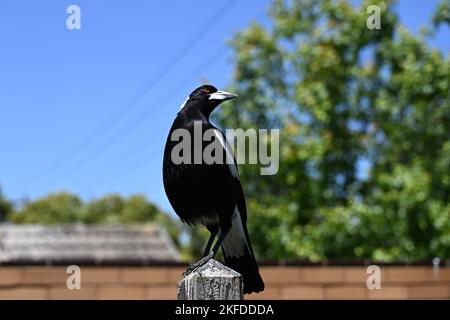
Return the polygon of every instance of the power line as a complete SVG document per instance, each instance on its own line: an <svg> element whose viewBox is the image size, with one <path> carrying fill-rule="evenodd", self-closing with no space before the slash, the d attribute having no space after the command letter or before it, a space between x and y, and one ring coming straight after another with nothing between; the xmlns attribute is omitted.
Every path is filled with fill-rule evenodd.
<svg viewBox="0 0 450 320"><path fill-rule="evenodd" d="M174 53L168 61L160 67L156 73L134 94L130 98L126 103L122 104L111 116L89 135L87 139L80 143L77 149L81 149L61 164L58 162L53 167L53 171L48 174L43 173L30 183L40 183L51 178L52 175L63 172L66 167L71 163L78 161L83 158L87 150L92 149L99 136L102 136L114 122L116 120L121 118L135 106L138 101L139 101L163 79L186 54L190 52L195 45L210 32L213 28L226 14L233 6L237 0L231 0L226 2L215 11L178 50Z"/></svg>
<svg viewBox="0 0 450 320"><path fill-rule="evenodd" d="M126 164L118 169L119 173L115 172L113 175L111 170L108 171L115 181L118 176L122 176L128 172L128 168L136 169L141 167L146 164L149 156L154 155L155 145L148 147L149 141L146 140L136 148L136 146L127 152L121 152L126 155L129 160L129 155L133 154L131 161L132 165ZM166 94L153 104L155 105L159 105L163 102L167 102L174 92L185 88L185 83L202 71L205 67L209 67L219 60L216 58L220 56L226 51L220 47L215 51L212 54L200 64L187 76L181 80L176 85L166 92ZM149 108L138 114L123 128L117 131L115 135L110 137L107 141L107 144L105 140L103 151L113 146L113 142L117 142L118 140L122 139L141 124L145 122L152 113L157 110L153 108ZM95 153L88 159L91 160L100 154L99 153ZM153 134L162 132L162 129L150 133ZM88 162L83 162L77 169L79 169ZM266 12L262 12L255 17L258 18ZM108 175L102 175L101 181L103 177L108 177ZM133 152L133 150L137 150L137 152Z"/></svg>
<svg viewBox="0 0 450 320"><path fill-rule="evenodd" d="M88 164L87 163L100 155L99 150L105 151L113 147L116 142L122 140L134 130L144 123L154 112L159 110L155 108L148 108L137 114L121 127L116 130L112 135L103 140L101 144L94 150L89 155L88 159L80 164L70 172L72 175ZM218 57L222 55L225 51L221 46L218 49L212 52L212 54L202 61L194 70L172 87L159 99L152 103L155 106L165 103L173 96L173 92L184 89L189 80L196 76L204 69L211 66L218 61ZM143 143L138 150L146 150L147 143L144 147ZM128 151L127 155L130 155Z"/></svg>

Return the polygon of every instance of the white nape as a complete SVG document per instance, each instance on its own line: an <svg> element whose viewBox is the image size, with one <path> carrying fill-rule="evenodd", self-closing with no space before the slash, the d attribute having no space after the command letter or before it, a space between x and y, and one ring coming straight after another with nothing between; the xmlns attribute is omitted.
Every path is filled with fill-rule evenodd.
<svg viewBox="0 0 450 320"><path fill-rule="evenodd" d="M186 104L189 99L189 95L180 107L180 110L184 108Z"/></svg>

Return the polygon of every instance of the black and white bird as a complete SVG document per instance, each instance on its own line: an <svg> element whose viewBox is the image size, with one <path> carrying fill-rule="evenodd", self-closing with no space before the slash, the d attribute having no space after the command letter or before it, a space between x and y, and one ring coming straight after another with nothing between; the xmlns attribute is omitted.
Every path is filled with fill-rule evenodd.
<svg viewBox="0 0 450 320"><path fill-rule="evenodd" d="M168 198L174 210L183 222L190 224L203 224L211 234L206 246L203 257L200 261L188 268L189 272L211 259L221 246L224 257L227 266L242 274L244 286L243 290L245 294L263 291L264 286L252 248L246 224L247 216L245 199L239 178L237 166L230 147L221 131L210 123L209 118L211 113L220 103L238 96L228 92L217 90L214 86L204 85L194 90L183 104L174 121L169 133L164 151L163 168L164 187ZM194 164L194 153L199 151L191 145L190 163L175 164L172 158L174 147L180 142L172 138L172 133L178 129L187 130L194 138L194 123L201 124L202 132L212 129L214 134L212 141L203 141L201 152L209 143L218 143L223 152L223 162L207 164L203 161L199 164ZM218 238L211 251L210 251L217 234ZM232 157L232 161L226 161L227 157Z"/></svg>

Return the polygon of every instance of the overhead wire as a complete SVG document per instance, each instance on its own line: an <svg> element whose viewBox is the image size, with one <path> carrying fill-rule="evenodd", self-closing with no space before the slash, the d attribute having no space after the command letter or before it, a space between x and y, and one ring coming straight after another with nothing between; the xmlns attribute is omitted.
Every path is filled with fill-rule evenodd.
<svg viewBox="0 0 450 320"><path fill-rule="evenodd" d="M212 30L233 6L238 0L230 0L223 3L187 40L158 70L145 84L103 122L84 139L78 146L78 151L69 157L64 161L59 161L53 165L50 172L44 171L32 180L29 184L38 183L44 183L56 175L64 172L72 164L79 162L89 154L87 151L97 149L95 143L99 137L103 136L105 132L127 113L150 91L171 71L178 62L192 50L192 48Z"/></svg>

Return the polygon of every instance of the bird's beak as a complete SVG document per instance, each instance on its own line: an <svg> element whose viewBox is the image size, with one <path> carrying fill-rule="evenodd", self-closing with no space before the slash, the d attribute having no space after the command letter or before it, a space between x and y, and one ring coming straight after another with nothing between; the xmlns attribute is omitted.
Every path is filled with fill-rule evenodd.
<svg viewBox="0 0 450 320"><path fill-rule="evenodd" d="M232 99L237 97L237 95L235 94L224 91L218 90L218 91L211 94L210 95L209 100L215 100L224 101Z"/></svg>

